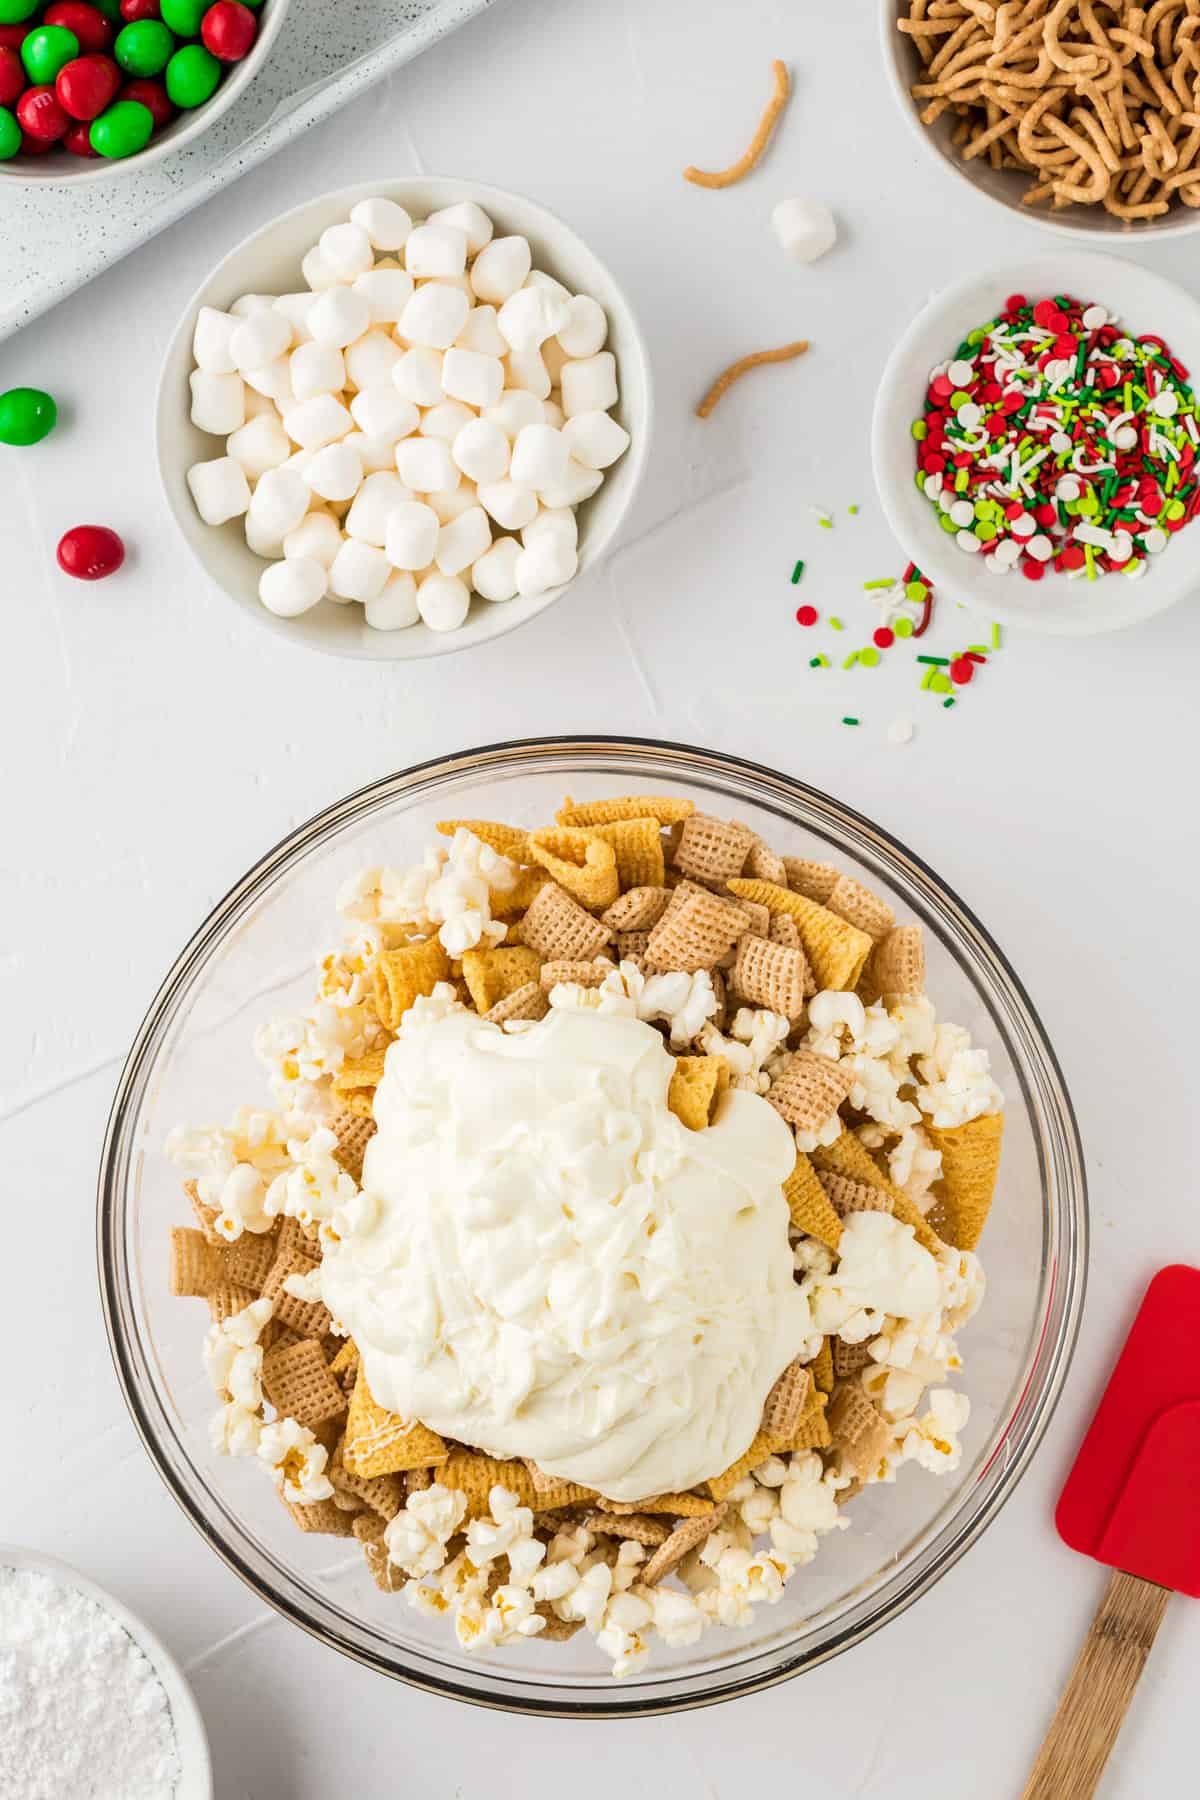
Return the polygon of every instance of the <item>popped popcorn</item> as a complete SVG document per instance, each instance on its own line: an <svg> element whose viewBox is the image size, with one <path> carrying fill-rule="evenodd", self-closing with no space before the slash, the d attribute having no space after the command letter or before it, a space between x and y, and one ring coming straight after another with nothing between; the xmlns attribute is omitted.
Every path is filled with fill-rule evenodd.
<svg viewBox="0 0 1200 1800"><path fill-rule="evenodd" d="M446 1559L446 1545L458 1530L466 1510L466 1497L435 1482L427 1489L409 1495L406 1505L388 1525L384 1537L390 1559L408 1575L418 1577L440 1570Z"/></svg>
<svg viewBox="0 0 1200 1800"><path fill-rule="evenodd" d="M977 1117L1000 1110L1003 1098L990 1073L990 1061L986 1049L972 1047L969 1033L957 1024L939 1024L930 1053L917 1061L923 1085L917 1089L918 1104L939 1128L948 1128L964 1124Z"/></svg>
<svg viewBox="0 0 1200 1800"><path fill-rule="evenodd" d="M325 1472L328 1456L325 1446L319 1443L312 1430L287 1417L262 1427L257 1454L267 1465L273 1480L287 1501L298 1504L309 1504L332 1497L334 1490Z"/></svg>

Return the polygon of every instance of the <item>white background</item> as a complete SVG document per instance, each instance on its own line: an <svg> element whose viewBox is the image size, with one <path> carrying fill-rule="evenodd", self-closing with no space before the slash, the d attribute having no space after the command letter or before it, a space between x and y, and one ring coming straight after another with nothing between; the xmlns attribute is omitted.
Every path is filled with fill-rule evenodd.
<svg viewBox="0 0 1200 1800"><path fill-rule="evenodd" d="M872 496L867 449L872 392L889 343L940 280L1046 247L1034 225L1006 217L920 157L884 85L873 0L751 0L699 8L690 0L508 0L0 350L0 388L31 381L59 395L63 424L41 449L0 452L0 590L3 597L5 830L0 845L5 1338L0 1536L71 1558L149 1619L191 1671L213 1742L219 1800L299 1800L403 1791L432 1800L686 1792L711 1800L786 1786L812 1800L965 1794L1007 1800L1020 1786L1106 1578L1054 1537L1051 1506L1146 1278L1164 1261L1200 1261L1189 1106L1194 1097L1196 676L1200 623L1194 600L1134 633L1080 644L1009 640L952 713L920 693L909 658L844 676L809 671L810 654L866 641L870 619L861 583L901 565ZM860 1649L793 1684L725 1709L630 1725L538 1724L430 1700L336 1658L262 1608L191 1531L152 1471L118 1398L99 1315L92 1251L93 1182L101 1131L122 1055L162 972L214 901L264 848L334 797L396 766L500 737L589 730L654 734L732 750L801 776L875 817L926 857L989 925L1025 980L1066 1069L1086 1143L1095 1229L1088 1311L1066 1397L1030 1474L989 1533L918 1606ZM352 181L419 171L470 176L528 193L566 215L627 284L652 346L659 418L648 478L617 553L540 621L491 647L414 668L333 662L261 633L191 568L159 499L150 421L158 362L187 296L231 243L305 196ZM1129 1800L1191 1786L1200 1609L1173 1602L1103 1790ZM779 139L755 177L724 195L685 186L682 166L729 159L746 139L777 54L792 63L796 92ZM782 260L767 229L770 205L789 192L825 197L843 226L837 252L807 271ZM91 589L60 577L52 558L60 531L83 519L113 524L132 550L121 577ZM713 373L740 352L801 334L815 346L803 363L748 379L704 425L690 411ZM848 621L844 637L798 629L788 577L797 555L809 562L802 595ZM1186 282L1196 239L1144 253L1147 264ZM956 649L979 630L944 602L935 647ZM886 726L901 711L918 721L913 745L888 749ZM817 529L811 505L836 511L834 531Z"/></svg>

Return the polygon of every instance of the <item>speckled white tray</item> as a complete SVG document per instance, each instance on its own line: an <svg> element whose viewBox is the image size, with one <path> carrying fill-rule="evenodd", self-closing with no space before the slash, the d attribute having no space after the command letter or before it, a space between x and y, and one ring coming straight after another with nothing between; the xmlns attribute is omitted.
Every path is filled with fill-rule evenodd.
<svg viewBox="0 0 1200 1800"><path fill-rule="evenodd" d="M6 180L0 188L0 338L4 338L370 86L491 4L491 0L293 0L274 53L240 100L197 141L145 171L71 188Z"/></svg>

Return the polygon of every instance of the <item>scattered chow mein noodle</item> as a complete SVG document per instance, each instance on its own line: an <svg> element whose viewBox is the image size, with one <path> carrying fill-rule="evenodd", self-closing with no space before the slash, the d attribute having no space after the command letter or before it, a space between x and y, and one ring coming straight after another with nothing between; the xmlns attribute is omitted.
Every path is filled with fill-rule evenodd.
<svg viewBox="0 0 1200 1800"><path fill-rule="evenodd" d="M932 125L947 111L958 117L951 140L965 162L986 155L992 168L1023 170L1032 177L1025 204L1101 206L1123 222L1159 218L1178 204L1200 208L1200 0L1155 0L1148 6L1108 0L909 0L897 27L913 41L925 69L912 90L923 124Z"/></svg>
<svg viewBox="0 0 1200 1800"><path fill-rule="evenodd" d="M713 189L724 188L734 184L755 168L763 155L790 93L790 80L786 64L776 59L772 65L775 87L748 148L738 160L724 170L711 172L690 166L684 170L685 179L694 184Z"/></svg>
<svg viewBox="0 0 1200 1800"><path fill-rule="evenodd" d="M780 347L751 354L736 361L717 378L696 408L697 416L703 419L709 416L730 386L749 370L760 365L784 362L795 358L805 353L809 347L808 340L799 340Z"/></svg>

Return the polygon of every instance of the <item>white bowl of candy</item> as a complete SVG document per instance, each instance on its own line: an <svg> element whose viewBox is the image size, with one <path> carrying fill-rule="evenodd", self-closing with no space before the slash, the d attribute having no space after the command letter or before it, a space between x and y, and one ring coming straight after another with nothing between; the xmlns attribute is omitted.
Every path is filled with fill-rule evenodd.
<svg viewBox="0 0 1200 1800"><path fill-rule="evenodd" d="M495 638L537 616L601 558L632 498L644 466L651 421L650 379L644 342L626 298L605 265L559 219L529 200L472 182L420 177L354 187L311 200L245 241L227 257L187 306L166 358L158 397L157 446L168 503L191 549L212 580L263 624L328 653L381 660L428 657Z"/></svg>
<svg viewBox="0 0 1200 1800"><path fill-rule="evenodd" d="M1200 304L1172 283L1122 259L1063 249L969 276L935 296L895 346L878 387L872 434L874 476L893 531L926 578L991 619L1047 635L1090 635L1150 619L1200 586L1200 489L1200 407L1189 370L1200 380Z"/></svg>

